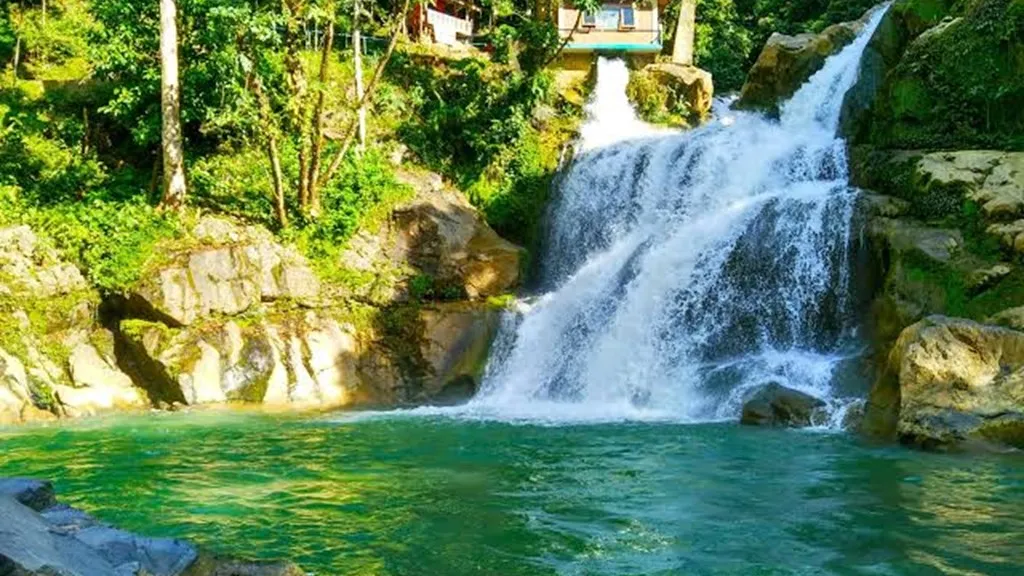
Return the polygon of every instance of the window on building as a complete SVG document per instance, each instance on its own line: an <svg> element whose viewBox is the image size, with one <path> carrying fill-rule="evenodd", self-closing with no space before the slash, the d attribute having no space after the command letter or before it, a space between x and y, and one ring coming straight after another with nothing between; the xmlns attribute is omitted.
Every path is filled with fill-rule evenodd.
<svg viewBox="0 0 1024 576"><path fill-rule="evenodd" d="M633 8L630 6L623 6L620 11L621 17L621 23L620 27L623 29L635 29L635 16Z"/></svg>
<svg viewBox="0 0 1024 576"><path fill-rule="evenodd" d="M592 28L596 27L597 23L597 15L593 13L590 14L584 13L582 20L582 26L586 28Z"/></svg>
<svg viewBox="0 0 1024 576"><path fill-rule="evenodd" d="M604 5L602 9L596 14L597 22L597 28L601 30L616 30L619 28L620 16L620 8L616 5Z"/></svg>

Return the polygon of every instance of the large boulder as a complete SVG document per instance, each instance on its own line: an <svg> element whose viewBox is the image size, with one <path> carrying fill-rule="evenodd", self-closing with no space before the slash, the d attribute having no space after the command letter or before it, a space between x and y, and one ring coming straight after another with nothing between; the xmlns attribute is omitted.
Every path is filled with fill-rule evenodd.
<svg viewBox="0 0 1024 576"><path fill-rule="evenodd" d="M464 302L386 309L364 307L358 311L329 309L266 313L251 319L222 319L192 327L172 328L152 321L124 320L120 329L134 364L151 397L158 403L191 405L243 403L292 408L329 408L363 404L388 405L429 401L437 396L449 396L457 389L475 391L497 326L499 312L487 303Z"/></svg>
<svg viewBox="0 0 1024 576"><path fill-rule="evenodd" d="M772 34L749 72L738 99L733 106L738 109L765 111L770 114L777 114L781 104L787 100L816 72L821 69L828 57L838 52L853 41L865 25L872 12L870 11L859 20L830 26L818 34L806 33L790 36L778 33Z"/></svg>
<svg viewBox="0 0 1024 576"><path fill-rule="evenodd" d="M303 573L292 563L257 563L218 558L200 553L193 545L180 540L142 537L104 524L83 511L55 502L51 483L29 479L0 479L0 566L0 573L13 576L248 576L298 576Z"/></svg>
<svg viewBox="0 0 1024 576"><path fill-rule="evenodd" d="M683 126L694 126L707 118L710 113L714 91L711 73L697 67L665 62L650 64L641 69L632 72L627 87L627 94L643 118L651 122Z"/></svg>
<svg viewBox="0 0 1024 576"><path fill-rule="evenodd" d="M905 329L890 352L884 371L872 389L867 404L863 428L871 434L898 438L904 443L934 449L957 447L974 442L991 442L1024 448L1024 333L962 319L931 316Z"/></svg>
<svg viewBox="0 0 1024 576"><path fill-rule="evenodd" d="M810 395L773 382L759 388L743 405L740 423L746 425L796 427L803 427L825 423L827 416L824 410L825 402Z"/></svg>
<svg viewBox="0 0 1024 576"><path fill-rule="evenodd" d="M165 260L153 264L128 299L134 314L158 319L170 325L183 326L216 315L233 315L243 313L259 303L285 300L308 304L315 304L320 294L320 282L305 259L296 249L278 243L267 230L254 226L239 226L225 219L207 216L203 218L193 230L189 243L182 246L167 246L160 249L171 253Z"/></svg>
<svg viewBox="0 0 1024 576"><path fill-rule="evenodd" d="M427 292L431 295L448 299L463 298L475 299L504 294L518 287L523 249L498 236L459 192L448 187L436 173L402 170L399 179L417 190L413 200L397 207L387 221L376 230L365 230L353 236L338 265L368 278L362 285L352 286L354 296L381 304L408 298L411 292Z"/></svg>

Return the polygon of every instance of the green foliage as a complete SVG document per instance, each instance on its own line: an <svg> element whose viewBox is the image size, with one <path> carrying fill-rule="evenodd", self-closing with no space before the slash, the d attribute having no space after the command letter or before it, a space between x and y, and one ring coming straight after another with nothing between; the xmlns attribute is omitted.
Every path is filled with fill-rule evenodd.
<svg viewBox="0 0 1024 576"><path fill-rule="evenodd" d="M471 58L449 62L424 60L410 54L397 54L389 71L392 81L404 88L414 112L401 127L399 133L417 155L430 167L443 173L469 194L470 200L484 212L488 222L498 233L515 242L529 246L533 243L562 147L574 130L579 111L566 103L559 109L551 108L552 80L548 72L541 70L531 74L526 71L543 59L543 49L530 57L524 49L519 58L520 70ZM543 122L536 120L540 110L546 118Z"/></svg>
<svg viewBox="0 0 1024 576"><path fill-rule="evenodd" d="M51 238L64 257L80 267L92 283L103 291L113 293L122 292L132 287L144 272L158 242L180 234L178 223L172 216L160 214L148 205L140 202L112 202L97 200L89 202L66 203L44 208L30 208L25 211L24 221L41 233Z"/></svg>
<svg viewBox="0 0 1024 576"><path fill-rule="evenodd" d="M857 19L868 9L877 4L875 0L697 0L696 12L697 24L695 32L695 64L712 72L718 92L737 90L743 85L746 74L770 35L775 32L795 34L807 31L820 31L830 24ZM665 50L670 52L679 10L679 0L671 0L666 8L663 20L668 37L664 42Z"/></svg>
<svg viewBox="0 0 1024 576"><path fill-rule="evenodd" d="M0 6L0 72L4 69L13 58L14 51L17 39L17 35L12 21L11 14L13 7L10 3L4 6Z"/></svg>
<svg viewBox="0 0 1024 576"><path fill-rule="evenodd" d="M340 281L346 279L338 277L349 273L338 268L338 258L348 239L361 228L373 229L379 226L397 204L412 197L412 189L397 180L393 169L378 150L369 149L359 158L352 156L347 158L337 176L323 191L323 213L318 219L308 222L301 228L284 231L286 238L294 242L313 259L322 276Z"/></svg>
<svg viewBox="0 0 1024 576"><path fill-rule="evenodd" d="M878 146L894 148L977 148L1024 149L1024 3L1020 0L974 0L963 5L963 17L912 43L898 66L891 72L871 124L870 142Z"/></svg>
<svg viewBox="0 0 1024 576"><path fill-rule="evenodd" d="M38 8L21 10L17 19L16 32L22 39L22 64L30 77L54 80L67 80L80 78L88 74L88 36L95 26L88 9L86 0L66 0L58 3L51 2L44 22L42 10Z"/></svg>

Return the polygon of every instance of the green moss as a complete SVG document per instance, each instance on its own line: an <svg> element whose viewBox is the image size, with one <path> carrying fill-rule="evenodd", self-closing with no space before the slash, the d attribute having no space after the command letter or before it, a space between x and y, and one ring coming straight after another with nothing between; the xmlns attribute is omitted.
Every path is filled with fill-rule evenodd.
<svg viewBox="0 0 1024 576"><path fill-rule="evenodd" d="M890 74L876 107L869 137L872 143L889 148L946 149L982 148L1024 149L1024 11L1019 0L969 0L961 3L962 18L921 36L907 50L899 64ZM919 5L923 23L943 12L941 3Z"/></svg>
<svg viewBox="0 0 1024 576"><path fill-rule="evenodd" d="M685 95L676 94L673 86L659 82L655 75L650 70L633 70L630 75L630 79L627 88L627 95L636 108L641 118L650 123L681 127L689 127L694 122L699 121L687 104Z"/></svg>
<svg viewBox="0 0 1024 576"><path fill-rule="evenodd" d="M508 310L513 308L517 300L516 296L513 294L504 294L497 296L492 296L487 298L487 305L493 309L502 310Z"/></svg>

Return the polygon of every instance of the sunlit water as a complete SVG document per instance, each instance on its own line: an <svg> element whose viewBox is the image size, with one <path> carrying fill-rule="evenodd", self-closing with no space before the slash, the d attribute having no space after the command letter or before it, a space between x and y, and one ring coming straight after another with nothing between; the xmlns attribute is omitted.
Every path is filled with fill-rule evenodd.
<svg viewBox="0 0 1024 576"><path fill-rule="evenodd" d="M543 295L522 304L523 314L507 316L482 393L466 407L306 418L243 414L160 414L0 432L0 474L53 478L62 498L128 530L187 538L219 552L250 557L291 559L317 575L788 575L1024 574L1024 460L1018 455L936 455L862 444L838 432L747 429L732 424L745 391L768 380L780 381L827 399L838 415L849 400L864 395L838 378L860 347L849 295L851 212L856 192L848 187L843 142L834 135L839 101L853 80L865 35L833 59L784 108L780 121L720 109L717 121L684 135L651 128L638 120L625 98L626 66L604 60L578 155L558 194L543 262Z"/></svg>
<svg viewBox="0 0 1024 576"><path fill-rule="evenodd" d="M0 431L0 475L31 475L55 479L62 498L124 527L151 534L189 538L221 552L270 558L290 558L315 574L437 575L814 574L1024 574L1024 460L1018 456L934 455L890 447L862 446L844 434L742 428L731 424L628 423L580 426L535 426L438 418L298 419L258 415L172 414L83 423L64 427Z"/></svg>
<svg viewBox="0 0 1024 576"><path fill-rule="evenodd" d="M623 60L599 60L597 82L575 161L564 174L552 206L541 258L541 295L502 332L480 394L461 412L479 417L567 421L636 420L714 421L736 417L752 388L776 381L826 400L836 426L847 406L865 393L866 386L851 387L838 371L866 349L857 332L861 314L850 282L854 263L852 216L857 193L850 185L844 143L836 133L843 97L856 80L861 54L884 12L878 10L855 41L827 61L781 108L779 120L716 107L717 118L700 128L684 132L657 130L638 120L625 94L629 73Z"/></svg>

